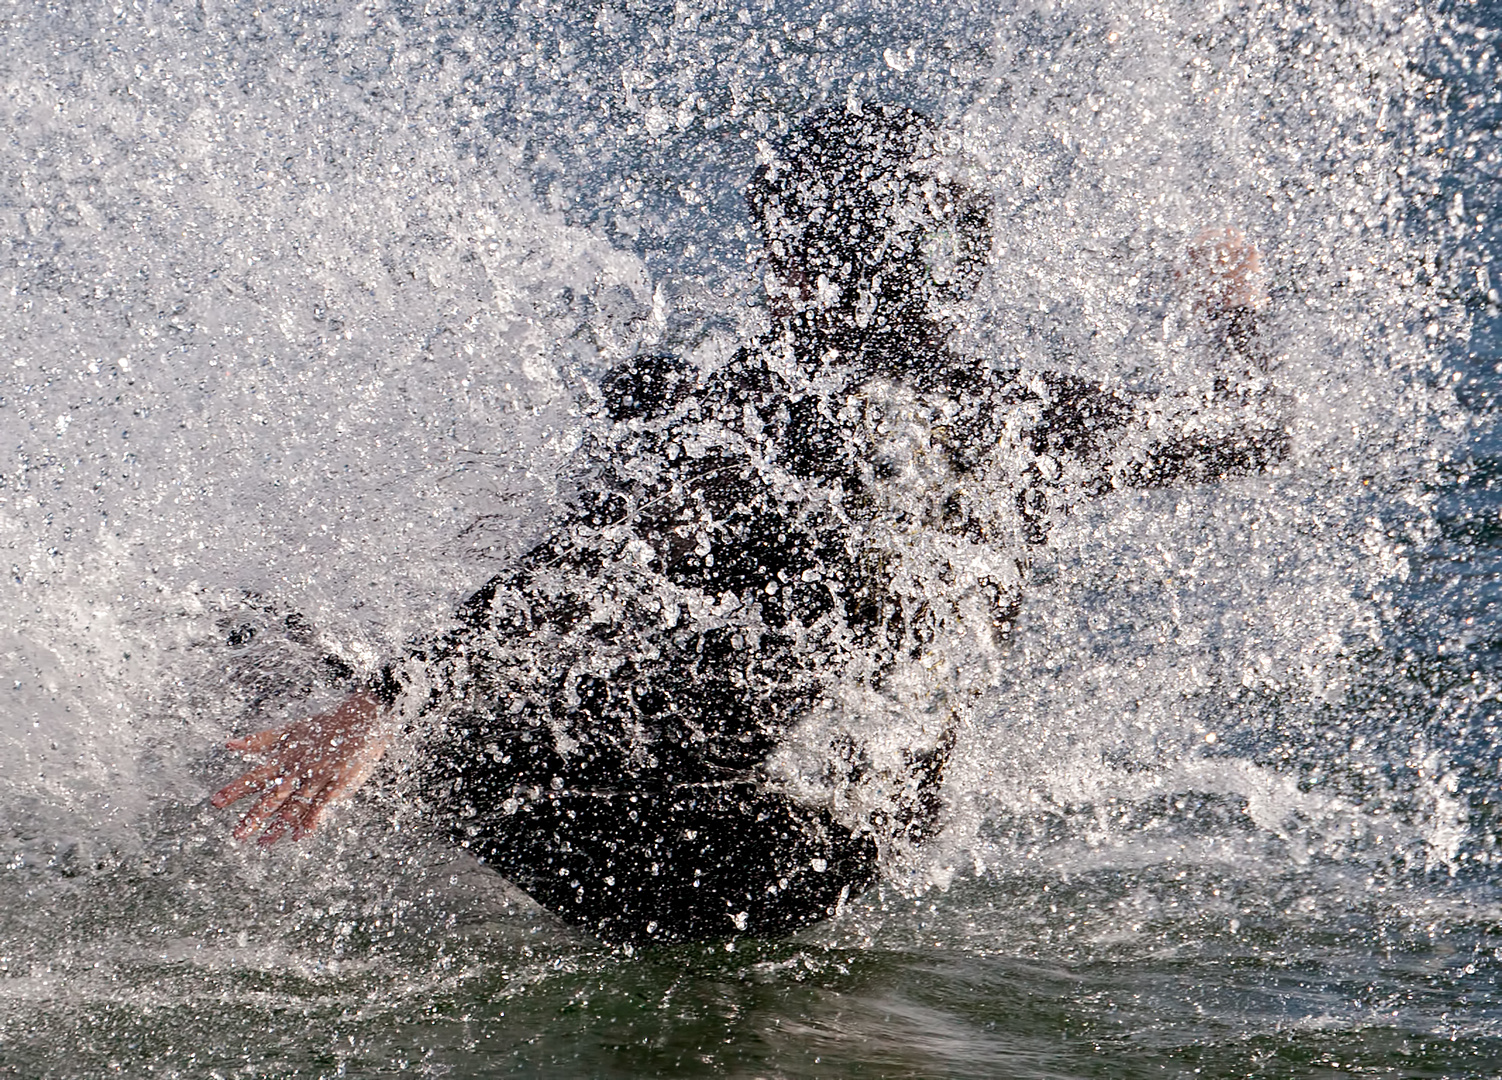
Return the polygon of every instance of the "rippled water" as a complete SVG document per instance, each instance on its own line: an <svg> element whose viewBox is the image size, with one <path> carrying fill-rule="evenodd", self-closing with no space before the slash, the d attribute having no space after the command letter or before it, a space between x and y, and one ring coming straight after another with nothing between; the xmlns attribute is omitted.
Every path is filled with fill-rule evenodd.
<svg viewBox="0 0 1502 1080"><path fill-rule="evenodd" d="M1502 168L1496 7L1110 2L1072 5L299 4L14 5L3 14L4 185L0 189L0 563L9 568L0 615L0 1075L1093 1076L1496 1076L1502 1069L1502 893L1499 889L1502 471L1491 417L1502 380L1496 251ZM1273 274L1279 381L1296 399L1292 458L1272 474L1207 488L1114 495L1073 516L1041 557L990 720L956 747L949 828L920 866L789 941L616 952L565 929L494 876L416 833L393 791L375 790L308 843L267 853L234 845L202 796L232 769L222 738L331 700L317 659L332 648L358 667L392 654L533 539L569 476L581 387L638 349L683 350L711 363L763 326L756 253L739 191L761 155L813 105L879 99L915 104L949 125L998 208L996 264L964 322L963 347L982 359L1174 384L1199 370L1174 314L1174 259L1200 226L1236 221L1257 237Z"/></svg>

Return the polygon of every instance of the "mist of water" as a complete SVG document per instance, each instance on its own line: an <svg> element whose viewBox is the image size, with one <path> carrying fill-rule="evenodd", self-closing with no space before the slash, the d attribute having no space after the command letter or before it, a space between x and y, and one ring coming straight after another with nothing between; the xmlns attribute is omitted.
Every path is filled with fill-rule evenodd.
<svg viewBox="0 0 1502 1080"><path fill-rule="evenodd" d="M108 1008L158 992L163 1010L219 995L257 1016L278 993L353 1012L543 993L560 971L607 971L622 958L570 937L497 880L406 830L395 793L375 791L307 847L267 855L230 846L202 795L230 769L221 741L333 700L325 656L367 669L446 619L457 601L535 539L567 485L593 379L637 350L678 349L713 365L763 325L756 245L738 193L757 161L812 104L900 99L939 117L997 210L994 266L961 321L960 348L984 363L1075 371L1164 389L1204 381L1209 361L1177 276L1187 241L1208 225L1246 229L1269 265L1276 380L1292 401L1293 453L1268 474L1204 487L1113 494L1073 513L1037 557L1022 619L982 718L961 740L947 787L950 826L921 862L821 934L827 947L873 950L922 944L1012 956L1218 955L1362 921L1398 940L1469 905L1493 880L1497 667L1478 651L1496 637L1487 576L1451 576L1455 491L1475 537L1496 511L1473 484L1481 416L1457 400L1473 317L1496 305L1486 198L1470 181L1499 151L1480 119L1497 74L1489 30L1404 4L1109 2L995 7L542 4L473 12L463 5L17 5L2 14L0 168L0 561L8 570L0 622L0 844L4 1007L65 1041L74 997ZM1249 1032L1281 1023L1250 1007L1225 1006ZM758 979L815 966L773 956ZM10 1047L26 1045L24 1019L0 1024Z"/></svg>

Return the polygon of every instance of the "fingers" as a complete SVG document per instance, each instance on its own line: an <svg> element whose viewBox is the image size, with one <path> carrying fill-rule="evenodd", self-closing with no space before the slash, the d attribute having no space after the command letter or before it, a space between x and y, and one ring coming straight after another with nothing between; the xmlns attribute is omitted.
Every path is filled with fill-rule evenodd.
<svg viewBox="0 0 1502 1080"><path fill-rule="evenodd" d="M257 841L259 847L266 848L271 846L284 836L290 827L280 812L267 826L266 829ZM286 811L286 805L282 810Z"/></svg>
<svg viewBox="0 0 1502 1080"><path fill-rule="evenodd" d="M226 748L246 753L257 753L265 751L275 745L284 736L284 730L280 728L273 728L238 738L226 741Z"/></svg>
<svg viewBox="0 0 1502 1080"><path fill-rule="evenodd" d="M372 740L351 757L347 764L320 781L317 789L306 789L307 804L299 822L295 824L292 837L298 841L315 830L328 809L335 803L347 799L366 782L383 756L390 740L384 737Z"/></svg>
<svg viewBox="0 0 1502 1080"><path fill-rule="evenodd" d="M232 836L238 840L244 840L258 832L270 817L292 796L299 786L299 780L292 778L283 778L274 789L264 795L241 819L232 832Z"/></svg>
<svg viewBox="0 0 1502 1080"><path fill-rule="evenodd" d="M222 808L231 804L254 791L261 789L282 771L276 763L269 763L257 767L248 771L212 795L210 799L211 804L217 808Z"/></svg>
<svg viewBox="0 0 1502 1080"><path fill-rule="evenodd" d="M344 796L349 787L347 780L337 780L328 783L320 790L310 796L298 822L294 826L292 836L293 840L300 840L315 830L329 807Z"/></svg>
<svg viewBox="0 0 1502 1080"><path fill-rule="evenodd" d="M379 728L379 703L369 694L355 694L334 709L281 727L258 732L227 742L230 749L245 753L264 753L272 760L248 771L211 796L212 805L222 808L250 794L260 796L231 832L239 841L258 835L263 846L273 844L289 833L296 839L314 830L331 804L345 798L364 783L383 754L391 737Z"/></svg>
<svg viewBox="0 0 1502 1080"><path fill-rule="evenodd" d="M289 796L267 823L264 831L258 841L259 846L268 847L274 844L290 831L294 840L300 839L314 828L327 800L328 781L315 781L316 787L301 787Z"/></svg>
<svg viewBox="0 0 1502 1080"><path fill-rule="evenodd" d="M262 846L269 846L290 832L295 841L313 831L330 805L342 798L364 780L368 769L342 770L336 775L308 775L286 778L275 764L259 766L211 796L211 804L222 808L258 789L264 791L262 797L241 819L232 832L234 839L245 840L261 832L258 842ZM269 791L265 790L273 780L276 784Z"/></svg>

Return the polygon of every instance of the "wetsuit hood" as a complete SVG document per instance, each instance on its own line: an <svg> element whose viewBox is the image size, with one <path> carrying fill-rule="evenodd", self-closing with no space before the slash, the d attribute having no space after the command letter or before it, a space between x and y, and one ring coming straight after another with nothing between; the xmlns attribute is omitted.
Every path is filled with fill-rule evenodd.
<svg viewBox="0 0 1502 1080"><path fill-rule="evenodd" d="M767 244L767 258L778 278L799 297L788 319L797 329L845 352L868 350L884 338L915 343L944 337L949 306L968 296L985 268L992 241L989 203L955 178L939 127L925 115L898 105L868 105L857 112L844 107L818 110L793 132L774 159L758 168L747 190L748 204Z"/></svg>

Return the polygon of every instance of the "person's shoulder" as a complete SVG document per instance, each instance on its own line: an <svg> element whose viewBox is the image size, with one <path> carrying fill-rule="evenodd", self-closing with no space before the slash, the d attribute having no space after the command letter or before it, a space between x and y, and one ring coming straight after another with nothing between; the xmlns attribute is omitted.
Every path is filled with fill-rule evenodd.
<svg viewBox="0 0 1502 1080"><path fill-rule="evenodd" d="M748 403L759 404L768 398L784 399L791 391L787 378L778 372L768 353L765 343L757 342L740 348L729 361L716 369L706 381L709 396L735 404Z"/></svg>
<svg viewBox="0 0 1502 1080"><path fill-rule="evenodd" d="M670 354L652 354L632 357L609 371L601 381L601 396L604 413L610 420L648 419L666 414L691 394L700 380L700 373L694 364L684 357Z"/></svg>
<svg viewBox="0 0 1502 1080"><path fill-rule="evenodd" d="M789 391L787 380L777 373L765 355L765 350L752 345L739 348L731 358L707 371L686 357L670 354L637 355L610 370L600 383L603 412L612 421L657 419L671 414L683 401L693 398L710 407L785 397Z"/></svg>

